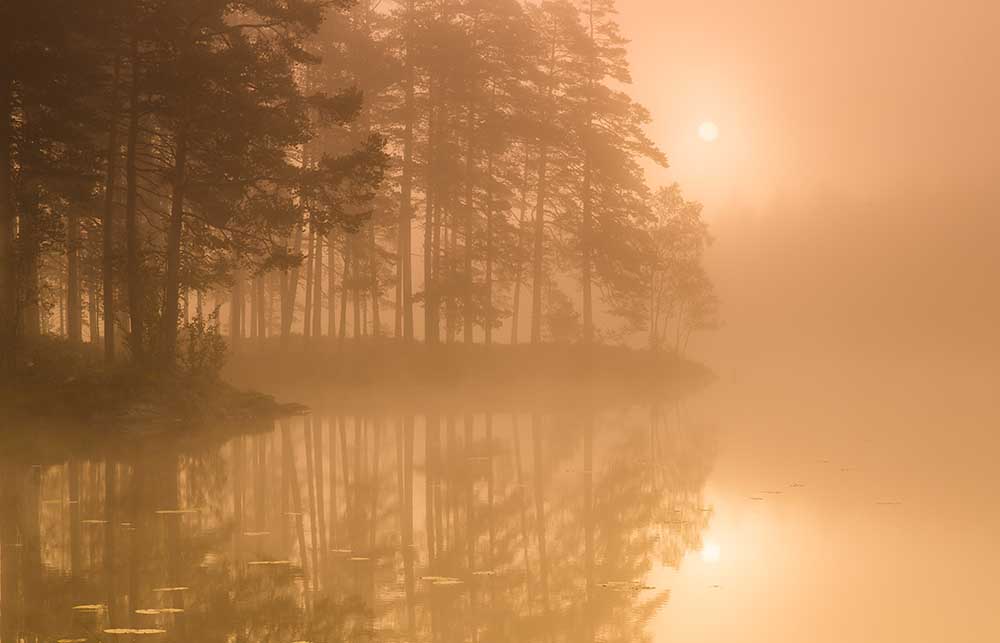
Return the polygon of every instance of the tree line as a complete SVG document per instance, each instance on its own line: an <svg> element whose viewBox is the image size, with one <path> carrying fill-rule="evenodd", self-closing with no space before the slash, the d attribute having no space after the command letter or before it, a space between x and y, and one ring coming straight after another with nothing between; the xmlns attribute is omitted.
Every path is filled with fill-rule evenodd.
<svg viewBox="0 0 1000 643"><path fill-rule="evenodd" d="M0 367L11 370L34 338L45 333L101 345L106 359L170 368L178 360L178 346L225 304L231 347L245 338L328 338L392 337L426 342L610 341L643 330L652 346L683 350L691 333L717 324L717 302L701 259L710 240L698 203L686 200L677 185L653 188L644 175L647 164L666 166L666 157L644 133L650 114L628 95L629 65L612 0L294 0L105 0L85 3L6 3L0 14Z"/></svg>

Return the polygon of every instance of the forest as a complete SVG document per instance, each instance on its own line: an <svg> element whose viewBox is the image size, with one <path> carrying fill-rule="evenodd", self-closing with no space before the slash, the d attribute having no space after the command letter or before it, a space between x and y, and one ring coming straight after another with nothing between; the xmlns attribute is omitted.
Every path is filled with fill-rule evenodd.
<svg viewBox="0 0 1000 643"><path fill-rule="evenodd" d="M667 165L667 156L643 131L652 116L629 95L628 41L617 26L614 0L102 0L91 2L4 2L0 17L0 372L7 377L32 366L38 346L53 342L101 355L104 364L123 363L153 371L196 370L220 351L238 352L271 340L282 348L354 341L437 344L630 344L680 356L693 333L719 326L718 303L702 259L711 240L700 203L687 199L678 185L650 185L647 168Z"/></svg>

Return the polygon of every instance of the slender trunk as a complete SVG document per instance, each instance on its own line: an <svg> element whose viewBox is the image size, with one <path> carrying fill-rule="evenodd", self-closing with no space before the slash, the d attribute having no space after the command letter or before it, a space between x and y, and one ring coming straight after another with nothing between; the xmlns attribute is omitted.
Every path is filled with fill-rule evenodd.
<svg viewBox="0 0 1000 643"><path fill-rule="evenodd" d="M234 278L234 282L231 293L230 318L230 348L233 353L238 353L243 334L243 287L244 277L242 269L237 269Z"/></svg>
<svg viewBox="0 0 1000 643"><path fill-rule="evenodd" d="M137 147L139 126L138 81L138 38L133 34L130 45L129 124L127 138L126 177L126 203L125 214L126 236L126 268L130 325L129 340L132 360L142 362L144 353L144 335L145 317L143 307L143 296L139 241L137 225Z"/></svg>
<svg viewBox="0 0 1000 643"><path fill-rule="evenodd" d="M493 322L493 272L494 268L493 245L493 154L491 148L487 157L486 196L486 202L484 210L486 222L485 243L485 279L483 320L484 330L484 341L486 345L492 344Z"/></svg>
<svg viewBox="0 0 1000 643"><path fill-rule="evenodd" d="M283 348L287 348L295 315L295 304L297 293L299 277L299 266L295 265L290 271L283 271L281 278L282 283L281 292L281 342ZM293 235L292 253L296 255L301 251L303 232L301 225L296 225Z"/></svg>
<svg viewBox="0 0 1000 643"><path fill-rule="evenodd" d="M547 187L546 171L547 167L547 149L543 143L539 159L537 202L535 208L532 271L533 275L532 294L531 343L538 345L541 341L541 327L542 303L544 236L545 232L544 215Z"/></svg>
<svg viewBox="0 0 1000 643"><path fill-rule="evenodd" d="M474 281L472 272L473 258L473 234L472 230L474 206L474 174L475 170L474 151L474 125L475 115L471 107L468 115L465 178L465 205L462 218L463 250L463 335L464 343L469 344L473 343L474 306L473 301L473 287Z"/></svg>
<svg viewBox="0 0 1000 643"><path fill-rule="evenodd" d="M120 56L116 54L114 62L111 92L110 121L109 125L107 155L107 169L104 206L102 218L103 246L102 271L104 313L104 357L106 362L111 363L115 358L115 339L114 325L115 311L113 274L114 270L114 197L117 175L117 163L119 154L118 143L118 90L120 70Z"/></svg>
<svg viewBox="0 0 1000 643"><path fill-rule="evenodd" d="M13 142L13 81L10 75L12 69L6 60L0 66L0 375L11 372L14 366L17 346L17 285L14 254L15 215L13 193L13 176L12 150Z"/></svg>
<svg viewBox="0 0 1000 643"><path fill-rule="evenodd" d="M89 342L93 345L99 344L101 340L100 331L100 321L98 288L96 283L91 283L89 288L88 299L88 316Z"/></svg>
<svg viewBox="0 0 1000 643"><path fill-rule="evenodd" d="M404 123L403 158L402 174L400 181L400 210L398 228L399 235L397 268L399 274L401 301L397 295L397 308L402 308L402 335L405 341L413 340L412 269L411 260L412 180L413 170L414 124L415 116L414 67L411 58L414 13L413 0L407 0L407 21L405 39L405 76L406 80L403 117Z"/></svg>
<svg viewBox="0 0 1000 643"><path fill-rule="evenodd" d="M328 276L327 300L328 306L328 320L327 324L328 328L328 335L332 340L336 335L336 298L335 294L336 286L336 253L335 249L336 239L335 233L331 231L327 236Z"/></svg>
<svg viewBox="0 0 1000 643"><path fill-rule="evenodd" d="M248 335L250 340L256 340L258 335L257 315L258 317L257 278L253 277L248 280L249 292L249 311L248 318L249 322Z"/></svg>
<svg viewBox="0 0 1000 643"><path fill-rule="evenodd" d="M266 338L268 333L267 324L267 318L265 310L265 282L266 276L262 274L255 279L255 287L257 306L256 316L257 336L258 340L262 340Z"/></svg>
<svg viewBox="0 0 1000 643"><path fill-rule="evenodd" d="M80 244L80 222L78 213L75 207L70 207L67 223L67 312L66 317L67 335L70 342L77 344L82 343L82 303L79 254Z"/></svg>
<svg viewBox="0 0 1000 643"><path fill-rule="evenodd" d="M425 343L429 345L439 343L438 303L434 279L435 275L434 238L435 227L434 214L436 192L435 188L436 124L436 108L434 102L436 97L433 78L429 82L429 116L427 150L427 166L423 254L424 272L424 285Z"/></svg>
<svg viewBox="0 0 1000 643"><path fill-rule="evenodd" d="M585 344L592 344L594 337L592 302L592 247L593 233L592 190L593 111L593 97L595 80L598 75L592 53L588 67L588 89L583 140L584 155L582 195L582 222L580 236L582 255L582 272L581 276L583 324L583 339ZM596 49L593 0L590 0L588 12L589 32L592 49Z"/></svg>
<svg viewBox="0 0 1000 643"><path fill-rule="evenodd" d="M22 266L19 281L22 287L18 300L20 319L19 331L27 337L37 337L41 331L39 275L39 264L41 249L41 238L42 232L39 228L37 216L29 215L19 217L17 238L20 252L19 260Z"/></svg>
<svg viewBox="0 0 1000 643"><path fill-rule="evenodd" d="M342 341L346 337L347 307L348 294L353 277L351 265L351 248L349 235L345 233L341 252L343 267L343 275L341 283L339 337Z"/></svg>
<svg viewBox="0 0 1000 643"><path fill-rule="evenodd" d="M379 338L381 334L380 307L380 302L381 296L378 275L378 247L376 241L374 220L369 222L369 274L372 308L372 334L375 339Z"/></svg>
<svg viewBox="0 0 1000 643"><path fill-rule="evenodd" d="M176 134L175 163L173 174L173 189L166 247L167 259L163 309L161 324L161 353L166 364L172 366L176 355L177 343L177 323L179 310L180 268L180 255L183 226L183 217L184 197L186 184L187 134L186 127L182 126Z"/></svg>
<svg viewBox="0 0 1000 643"><path fill-rule="evenodd" d="M519 316L524 264L522 254L522 243L524 236L524 224L528 209L528 200L529 168L530 153L527 145L525 145L525 154L521 190L521 204L518 216L517 235L517 247L514 259L516 263L512 306L511 335L510 344L518 344Z"/></svg>
<svg viewBox="0 0 1000 643"><path fill-rule="evenodd" d="M582 257L582 272L581 276L583 325L583 340L585 344L593 344L594 334L592 304L592 216L591 193L591 155L589 144L586 144L583 174L582 197L583 201L582 224L580 234Z"/></svg>
<svg viewBox="0 0 1000 643"><path fill-rule="evenodd" d="M359 269L359 256L357 240L357 234L352 234L349 241L351 248L351 273L352 295L353 331L353 337L357 339L362 336L361 306L362 307L360 270Z"/></svg>
<svg viewBox="0 0 1000 643"><path fill-rule="evenodd" d="M314 227L311 224L307 244L307 258L305 288L305 297L303 321L303 339L307 341L311 334L312 327L313 279L316 253L315 250L316 232Z"/></svg>
<svg viewBox="0 0 1000 643"><path fill-rule="evenodd" d="M311 336L317 338L322 336L322 286L323 264L323 242L324 236L316 230L313 269L313 285L314 289L312 301L312 313Z"/></svg>
<svg viewBox="0 0 1000 643"><path fill-rule="evenodd" d="M542 313L542 299L544 256L545 214L548 186L547 174L548 154L547 143L544 132L540 144L537 195L534 226L533 266L531 344L541 343ZM545 101L545 110L543 114L543 123L547 123L551 118L551 108L556 61L556 42L553 38L550 47L548 78Z"/></svg>

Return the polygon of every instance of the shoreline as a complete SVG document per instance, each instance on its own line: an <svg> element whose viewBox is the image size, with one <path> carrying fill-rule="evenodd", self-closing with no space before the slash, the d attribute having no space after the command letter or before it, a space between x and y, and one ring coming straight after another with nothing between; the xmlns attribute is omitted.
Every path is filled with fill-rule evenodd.
<svg viewBox="0 0 1000 643"><path fill-rule="evenodd" d="M91 346L74 347L60 341L40 348L40 359L19 371L1 387L0 408L6 430L82 429L88 436L195 431L205 426L266 421L307 412L378 410L407 413L452 408L495 411L579 405L595 407L618 403L662 400L706 385L715 377L704 365L669 354L616 346L566 344L520 345L406 344L390 339L340 343L321 340L306 346L301 337L293 337L288 348L282 348L277 340L241 344L216 377L144 370L124 364L105 367Z"/></svg>

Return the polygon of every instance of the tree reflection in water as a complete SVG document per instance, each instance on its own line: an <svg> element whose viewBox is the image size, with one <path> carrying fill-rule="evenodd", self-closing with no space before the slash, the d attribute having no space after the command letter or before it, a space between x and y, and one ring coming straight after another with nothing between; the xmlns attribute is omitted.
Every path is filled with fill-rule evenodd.
<svg viewBox="0 0 1000 643"><path fill-rule="evenodd" d="M688 422L677 404L613 411L453 412L437 409L418 415L339 414L323 408L311 416L205 435L125 437L101 453L55 442L31 451L37 463L5 461L0 472L0 533L2 537L0 631L1 642L60 639L288 642L295 641L639 641L648 639L645 623L668 600L669 588L645 586L654 565L678 566L687 551L698 548L711 514L703 507L702 492L715 454L711 433Z"/></svg>

